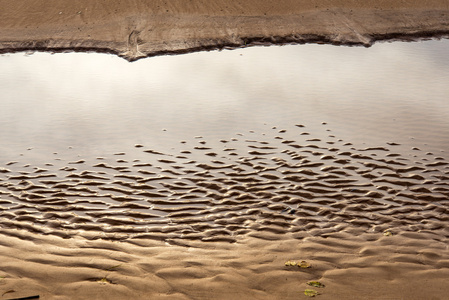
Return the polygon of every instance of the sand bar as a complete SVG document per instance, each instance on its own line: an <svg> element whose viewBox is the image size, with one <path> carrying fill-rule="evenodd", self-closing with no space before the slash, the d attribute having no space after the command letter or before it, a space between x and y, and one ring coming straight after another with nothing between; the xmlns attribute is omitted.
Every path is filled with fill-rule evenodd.
<svg viewBox="0 0 449 300"><path fill-rule="evenodd" d="M113 53L132 61L143 57L214 49L289 43L322 43L371 46L377 40L408 39L444 36L449 33L449 2L440 0L399 2L385 1L347 1L343 0L297 1L247 1L233 0L155 1L131 0L115 2L107 1L30 0L24 1L14 1L0 0L0 53L23 51L89 51Z"/></svg>

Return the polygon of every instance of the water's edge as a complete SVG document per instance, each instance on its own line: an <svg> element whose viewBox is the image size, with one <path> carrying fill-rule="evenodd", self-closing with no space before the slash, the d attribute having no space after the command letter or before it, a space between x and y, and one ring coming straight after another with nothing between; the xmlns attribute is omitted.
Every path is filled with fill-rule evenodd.
<svg viewBox="0 0 449 300"><path fill-rule="evenodd" d="M374 8L354 9L347 7L337 7L324 10L303 10L295 8L291 14L273 15L269 12L267 16L258 14L252 15L199 15L192 13L179 13L166 16L149 12L143 12L139 15L129 12L96 19L94 14L84 16L84 12L79 12L81 20L72 19L66 24L54 16L43 22L31 18L26 24L14 23L16 19L4 12L6 19L11 18L10 22L4 20L0 25L2 36L0 40L0 54L27 51L65 52L89 52L108 53L117 55L129 61L133 61L143 58L164 55L171 55L220 49L231 49L262 45L278 45L311 43L369 47L379 41L414 41L432 38L447 38L449 34L449 22L445 16L449 13L447 8L431 9L402 8L386 10L379 10Z"/></svg>

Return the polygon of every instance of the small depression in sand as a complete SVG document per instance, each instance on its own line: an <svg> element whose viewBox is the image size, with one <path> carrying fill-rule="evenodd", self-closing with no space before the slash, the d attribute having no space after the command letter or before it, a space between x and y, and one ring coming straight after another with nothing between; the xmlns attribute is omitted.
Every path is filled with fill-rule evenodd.
<svg viewBox="0 0 449 300"><path fill-rule="evenodd" d="M303 245L303 253L315 253L315 261L326 261L318 252L331 249L358 249L358 257L374 255L362 243L397 237L413 240L417 233L427 234L426 238L415 238L422 244L442 250L428 268L448 268L447 248L441 248L448 238L449 177L448 150L449 144L449 67L447 60L449 41L444 40L413 43L377 44L369 49L312 45L255 48L152 58L130 63L114 56L95 54L17 54L0 56L0 230L3 237L51 243L44 239L114 242L115 247L135 247L153 242L159 246L206 249L216 242L224 249L247 239L259 247L274 250L272 241L283 241L286 248L308 239L333 237L343 243L313 244L310 249ZM261 299L296 298L289 287L274 294L257 285L248 284L250 292L239 286L239 297L254 295ZM330 273L345 258L325 263L319 276L328 279L343 299L350 299L351 294L344 294L345 283ZM155 290L162 294L197 299L206 297L207 293L197 294L183 282L169 289L161 282ZM7 266L0 270L12 286L28 275L25 268ZM117 287L137 285L139 271L126 270L113 280ZM220 272L231 275L256 261L241 261L211 275L201 275L203 282L210 276L215 284ZM56 258L27 259L26 255L7 254L3 256L35 264L58 265ZM34 281L30 288L47 295L65 295L73 286L61 291ZM149 268L168 283L198 275L168 276L172 272ZM260 281L280 274L253 269ZM149 290L135 288L126 295L148 295ZM394 256L389 258L411 265L416 261ZM15 242L3 242L2 249L21 247ZM143 254L132 248L120 248L117 252ZM92 279L73 276L72 281L92 283ZM134 284L119 282L127 276L136 277ZM323 292L322 299L337 299L335 294ZM358 246L342 242L349 237L358 241ZM125 292L114 290L116 297L124 297ZM278 260L291 259L280 254ZM372 252L381 255L382 251L377 248Z"/></svg>

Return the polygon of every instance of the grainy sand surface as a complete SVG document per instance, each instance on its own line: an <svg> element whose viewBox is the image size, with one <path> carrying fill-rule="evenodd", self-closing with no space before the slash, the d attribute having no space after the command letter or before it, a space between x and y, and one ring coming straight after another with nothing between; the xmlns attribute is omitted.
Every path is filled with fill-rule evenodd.
<svg viewBox="0 0 449 300"><path fill-rule="evenodd" d="M137 0L131 1L106 1L34 0L18 1L0 0L0 53L31 50L48 51L90 51L114 53L132 61L143 57L171 53L179 53L228 47L243 47L252 45L314 42L368 46L377 40L394 39L412 39L416 38L447 35L449 31L449 5L447 1L438 0L420 1L367 1L323 0L318 1L296 0L271 1L251 0L242 1L238 0L150 1Z"/></svg>

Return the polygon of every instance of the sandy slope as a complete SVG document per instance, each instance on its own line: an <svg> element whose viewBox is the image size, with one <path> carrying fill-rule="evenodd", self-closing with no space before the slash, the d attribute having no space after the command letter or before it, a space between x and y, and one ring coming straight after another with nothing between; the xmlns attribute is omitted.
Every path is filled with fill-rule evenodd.
<svg viewBox="0 0 449 300"><path fill-rule="evenodd" d="M334 0L322 1L256 1L206 1L202 0L188 1L107 1L32 0L22 1L0 0L0 53L31 50L66 51L91 51L115 53L129 60L134 60L142 57L168 53L178 53L227 47L241 47L258 44L321 42L325 43L370 45L377 40L398 38L405 39L446 35L449 31L449 3L440 0L399 2L395 1L351 1Z"/></svg>

